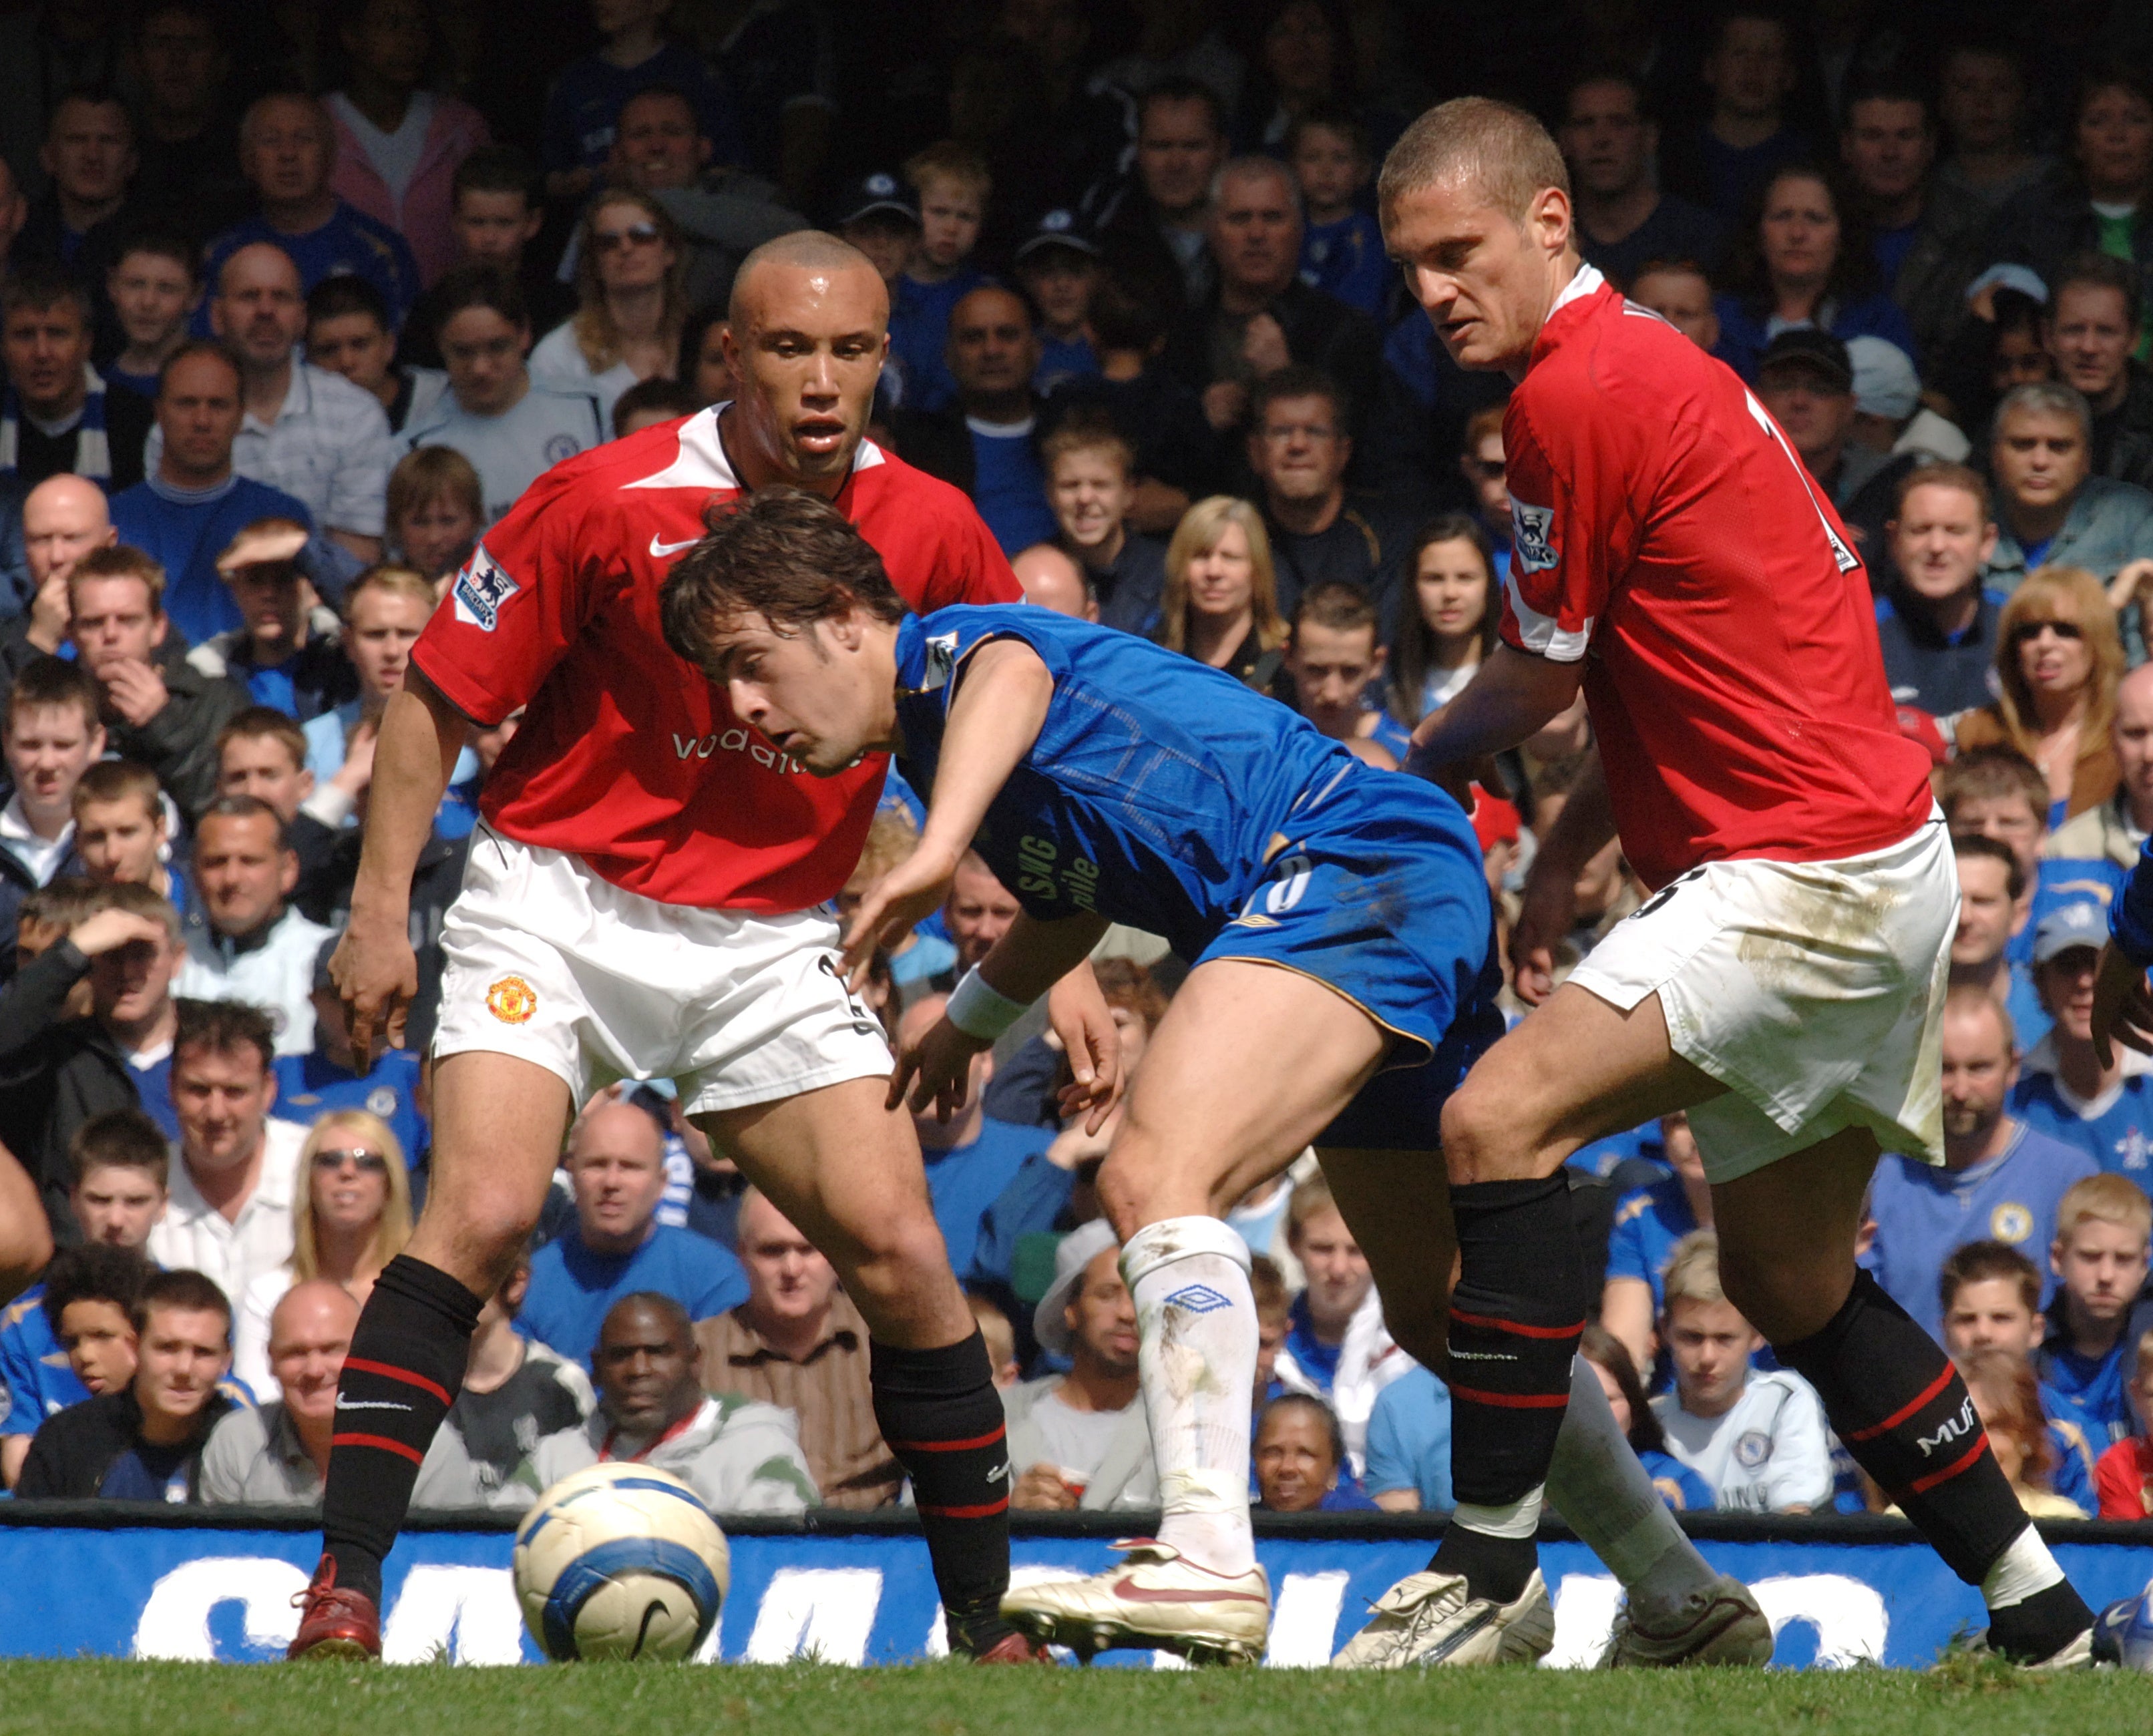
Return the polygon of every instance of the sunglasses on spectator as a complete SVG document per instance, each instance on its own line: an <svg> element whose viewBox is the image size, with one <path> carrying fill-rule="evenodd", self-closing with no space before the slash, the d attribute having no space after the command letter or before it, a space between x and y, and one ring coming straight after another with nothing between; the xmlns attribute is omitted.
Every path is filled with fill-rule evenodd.
<svg viewBox="0 0 2153 1736"><path fill-rule="evenodd" d="M2038 638L2044 631L2051 631L2059 639L2069 641L2078 641L2084 638L2084 629L2075 623L2051 620L2021 623L2015 629L2013 636L2014 643L2024 643Z"/></svg>
<svg viewBox="0 0 2153 1736"><path fill-rule="evenodd" d="M313 1163L315 1169L325 1173L336 1173L349 1163L366 1175L386 1173L386 1158L380 1153L361 1148L319 1150L313 1156Z"/></svg>
<svg viewBox="0 0 2153 1736"><path fill-rule="evenodd" d="M634 224L622 231L612 232L597 231L593 237L595 252L605 255L632 246L654 245L660 240L660 232L655 225L646 221Z"/></svg>

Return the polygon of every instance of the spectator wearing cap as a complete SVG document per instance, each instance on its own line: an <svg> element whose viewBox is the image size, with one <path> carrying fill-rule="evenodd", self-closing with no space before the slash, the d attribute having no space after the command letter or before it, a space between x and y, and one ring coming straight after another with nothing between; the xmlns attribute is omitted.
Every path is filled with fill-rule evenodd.
<svg viewBox="0 0 2153 1736"><path fill-rule="evenodd" d="M1939 463L1913 470L1898 481L1896 510L1886 527L1888 555L1871 568L1881 581L1876 611L1886 669L1895 701L1943 718L1989 704L2003 593L1983 585L1982 574L1997 539L1988 484L1977 473L1957 463Z"/></svg>
<svg viewBox="0 0 2153 1736"><path fill-rule="evenodd" d="M1913 454L1917 461L1964 462L1972 447L1966 435L1955 425L1921 403L1920 379L1907 354L1885 339L1863 335L1847 340L1856 408L1851 437L1859 443L1893 456Z"/></svg>
<svg viewBox="0 0 2153 1736"><path fill-rule="evenodd" d="M175 987L184 999L243 1003L264 1010L273 1030L275 1055L303 1056L315 1047L313 991L318 956L330 932L288 903L298 879L299 862L276 810L255 797L219 797L197 821L194 865L206 922L188 936L188 955Z"/></svg>
<svg viewBox="0 0 2153 1736"><path fill-rule="evenodd" d="M307 504L281 489L240 474L235 467L236 444L244 420L243 376L238 364L220 344L193 339L176 351L161 370L155 410L160 439L150 476L114 497L111 520L120 540L155 558L165 573L163 607L191 644L246 628L239 607L217 568L216 560L248 525L276 518L312 526Z"/></svg>
<svg viewBox="0 0 2153 1736"><path fill-rule="evenodd" d="M2068 565L2085 569L2111 586L2110 600L2122 611L2130 608L2153 570L2153 492L2092 472L2092 411L2083 395L2067 384L2044 381L2019 385L2006 393L1995 411L1989 459L1996 488L1999 537L1984 573L1987 583L2004 592L2014 591L2028 574L2044 565ZM2127 644L2137 633L2135 614L2125 623ZM2131 645L2135 658L2143 657L2141 647Z"/></svg>
<svg viewBox="0 0 2153 1736"><path fill-rule="evenodd" d="M2033 950L2033 980L2044 1009L2054 1022L2048 1034L2026 1057L2011 1100L2012 1112L2038 1132L2086 1151L2101 1168L2125 1175L2143 1187L2153 1178L2153 1063L2128 1047L2116 1044L2111 1065L2102 1067L2091 1037L2091 1012L2100 951L2107 940L2108 914L2096 904L2081 901L2052 910L2037 925Z"/></svg>
<svg viewBox="0 0 2153 1736"><path fill-rule="evenodd" d="M1861 517L1872 515L1880 526L1887 515L1894 465L1911 469L1912 459L1898 460L1851 439L1857 410L1852 364L1845 343L1827 331L1804 327L1783 331L1764 349L1755 367L1756 394L1782 427L1808 471L1859 534Z"/></svg>
<svg viewBox="0 0 2153 1736"><path fill-rule="evenodd" d="M312 980L314 1046L304 1054L279 1054L275 1063L278 1087L274 1114L309 1128L332 1113L363 1109L389 1126L410 1162L420 1162L430 1145L427 1123L420 1107L420 1057L412 1051L382 1045L367 1072L359 1072L344 1004L328 969L341 935L333 934L320 944Z"/></svg>
<svg viewBox="0 0 2153 1736"><path fill-rule="evenodd" d="M136 1372L125 1386L69 1408L40 1425L14 1490L18 1499L99 1498L185 1504L199 1499L201 1455L211 1431L234 1404L218 1388L230 1357L230 1306L216 1284L199 1270L168 1270L148 1279L135 1304L131 1321L138 1343Z"/></svg>
<svg viewBox="0 0 2153 1736"><path fill-rule="evenodd" d="M1039 311L1039 362L1033 378L1034 391L1045 397L1064 380L1097 374L1100 366L1090 330L1091 304L1101 279L1098 244L1083 228L1074 211L1061 207L1046 212L1015 251L1014 267L1018 281Z"/></svg>
<svg viewBox="0 0 2153 1736"><path fill-rule="evenodd" d="M337 130L326 105L313 96L281 92L261 97L247 108L239 128L239 167L258 198L258 213L214 239L207 251L205 276L216 285L227 261L243 248L266 242L293 261L299 280L295 299L328 277L349 274L364 277L379 290L399 327L420 291L420 275L410 245L394 228L355 208L336 193L332 185L337 165ZM197 330L206 335L210 328L198 321Z"/></svg>
<svg viewBox="0 0 2153 1736"><path fill-rule="evenodd" d="M409 424L401 442L407 451L442 445L462 453L479 474L484 506L483 527L500 518L537 477L552 466L603 442L598 398L591 393L535 380L526 362L532 341L521 291L512 277L496 266L471 265L455 267L440 281L433 299L436 339L448 371L449 392Z"/></svg>
<svg viewBox="0 0 2153 1736"><path fill-rule="evenodd" d="M746 1276L749 1298L737 1307L695 1325L705 1388L715 1394L738 1394L791 1412L797 1419L801 1446L826 1505L858 1510L883 1506L896 1499L905 1474L884 1443L875 1418L870 1387L868 1334L858 1310L842 1293L831 1265L758 1189L749 1187L738 1202L735 1243Z"/></svg>
<svg viewBox="0 0 2153 1736"><path fill-rule="evenodd" d="M267 1112L274 1098L273 1046L267 1017L254 1007L232 1003L183 1001L178 1005L172 1054L172 1093L181 1133L165 1214L150 1234L150 1256L167 1268L193 1267L213 1277L228 1298L243 1296L253 1281L288 1265L295 1250L294 1204L303 1184L299 1164L307 1135L292 1123L272 1120Z"/></svg>
<svg viewBox="0 0 2153 1736"><path fill-rule="evenodd" d="M2049 285L2050 298L2043 323L2044 340L2060 379L2085 397L2092 414L2091 461L2093 474L2153 487L2153 374L2135 358L2143 338L2140 281L2139 269L2101 252L2073 255L2062 262Z"/></svg>
<svg viewBox="0 0 2153 1736"><path fill-rule="evenodd" d="M690 1324L715 1317L748 1300L748 1285L738 1261L725 1246L691 1231L659 1222L657 1213L668 1184L662 1131L651 1114L624 1097L602 1096L583 1112L571 1133L564 1162L576 1209L574 1222L534 1255L531 1284L517 1318L520 1329L568 1357L590 1357L609 1309L631 1293L657 1291L681 1306Z"/></svg>
<svg viewBox="0 0 2153 1736"><path fill-rule="evenodd" d="M2153 665L2142 664L2125 674L2118 684L2111 736L2119 776L2119 787L2111 799L2074 817L2047 836L2043 846L2044 858L2074 862L2105 862L2126 870L2136 863L2148 834L2153 834Z"/></svg>
<svg viewBox="0 0 2153 1736"><path fill-rule="evenodd" d="M307 577L313 562L307 527L294 518L267 518L249 525L217 556L216 565L244 624L204 641L188 654L189 665L207 678L222 677L243 685L253 702L305 721L356 697L356 676L340 645L340 626L333 611L317 604Z"/></svg>
<svg viewBox="0 0 2153 1736"><path fill-rule="evenodd" d="M1166 361L1202 399L1206 419L1214 430L1236 430L1246 421L1251 390L1259 379L1292 364L1317 368L1333 380L1355 418L1363 415L1376 396L1381 337L1370 317L1300 280L1299 261L1302 226L1300 190L1290 170L1272 158L1239 158L1219 171L1207 239L1216 265L1216 287L1170 339Z"/></svg>
<svg viewBox="0 0 2153 1736"><path fill-rule="evenodd" d="M1138 1375L1136 1310L1119 1269L1119 1248L1109 1223L1096 1219L1064 1236L1056 1250L1054 1281L1035 1309L1032 1328L1040 1345L1069 1361L1070 1369L1004 1390L1013 1508L1098 1510L1149 1506L1158 1500L1158 1479Z"/></svg>
<svg viewBox="0 0 2153 1736"><path fill-rule="evenodd" d="M1728 226L1709 210L1661 189L1656 171L1660 140L1660 125L1647 111L1644 87L1626 71L1596 69L1571 83L1557 138L1569 166L1575 205L1577 242L1585 258L1616 283L1632 288L1642 267L1653 261L1691 260L1709 271L1716 267L1726 248Z"/></svg>
<svg viewBox="0 0 2153 1736"><path fill-rule="evenodd" d="M1944 1163L1936 1167L1891 1153L1881 1158L1871 1183L1869 1208L1874 1234L1862 1260L1887 1292L1932 1336L1942 1336L1941 1272L1951 1252L1967 1242L1993 1239L2038 1257L2054 1240L2058 1207L2066 1189L2098 1168L2086 1151L2034 1130L2008 1110L2020 1072L2010 1016L1987 990L1966 985L1948 990L1942 1031Z"/></svg>

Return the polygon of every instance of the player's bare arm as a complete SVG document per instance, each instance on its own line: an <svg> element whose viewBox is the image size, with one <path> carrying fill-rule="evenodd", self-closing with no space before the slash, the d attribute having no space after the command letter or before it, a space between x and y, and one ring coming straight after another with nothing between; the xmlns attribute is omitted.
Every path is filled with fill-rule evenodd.
<svg viewBox="0 0 2153 1736"><path fill-rule="evenodd" d="M332 975L347 1009L354 1051L363 1066L370 1065L377 1039L402 1046L406 1012L417 989L416 959L407 933L412 875L456 761L472 731L472 722L438 690L415 663L408 668L404 685L389 698L380 724L361 858L346 933L331 962Z"/></svg>
<svg viewBox="0 0 2153 1736"><path fill-rule="evenodd" d="M1428 776L1433 771L1515 747L1560 715L1575 700L1582 675L1582 664L1540 657L1499 642L1457 698L1425 719L1415 731L1407 769Z"/></svg>
<svg viewBox="0 0 2153 1736"><path fill-rule="evenodd" d="M886 934L900 935L945 901L954 874L996 795L1038 738L1052 693L1053 678L1037 654L1015 640L995 640L975 650L951 678L956 683L928 812L919 844L909 858L868 890L853 917L844 942L844 958L855 990L864 985L875 944Z"/></svg>

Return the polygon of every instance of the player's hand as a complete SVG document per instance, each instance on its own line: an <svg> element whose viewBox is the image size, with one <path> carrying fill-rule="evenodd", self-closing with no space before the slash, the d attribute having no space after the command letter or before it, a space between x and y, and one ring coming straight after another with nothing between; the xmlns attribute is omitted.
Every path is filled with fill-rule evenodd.
<svg viewBox="0 0 2153 1736"><path fill-rule="evenodd" d="M128 659L115 664L104 675L108 697L115 710L135 727L146 726L167 705L170 695L160 674L153 664L141 659Z"/></svg>
<svg viewBox="0 0 2153 1736"><path fill-rule="evenodd" d="M357 1071L363 1075L371 1070L378 1041L389 1048L404 1046L408 1009L417 991L417 961L403 924L361 919L355 913L329 962L330 975L345 1011Z"/></svg>
<svg viewBox="0 0 2153 1736"><path fill-rule="evenodd" d="M1556 949L1571 927L1575 918L1576 874L1565 865L1554 862L1543 851L1528 873L1520 909L1509 936L1509 960L1514 990L1520 1000L1535 1007L1543 1003L1553 991Z"/></svg>
<svg viewBox="0 0 2153 1736"><path fill-rule="evenodd" d="M1061 1042L1071 1067L1072 1082L1060 1092L1058 1110L1066 1121L1083 1114L1086 1131L1097 1134L1122 1096L1124 1082L1120 1065L1118 1030L1087 962L1066 975L1050 990L1048 998L1049 1024Z"/></svg>
<svg viewBox="0 0 2153 1736"><path fill-rule="evenodd" d="M162 924L141 914L116 909L109 909L95 913L72 928L67 937L85 957L93 959L136 942L161 944L169 943L169 933Z"/></svg>
<svg viewBox="0 0 2153 1736"><path fill-rule="evenodd" d="M864 990L878 944L895 945L914 925L945 903L958 863L956 857L924 839L909 857L868 889L854 912L842 942L843 966L850 988L855 994Z"/></svg>
<svg viewBox="0 0 2153 1736"><path fill-rule="evenodd" d="M2098 1061L2104 1071L2113 1066L2115 1041L2142 1054L2153 1054L2153 992L2149 992L2146 975L2111 941L2103 949L2095 985L2091 1019L2091 1035Z"/></svg>
<svg viewBox="0 0 2153 1736"><path fill-rule="evenodd" d="M966 1105L970 1097L973 1058L991 1046L991 1041L961 1032L945 1016L914 1043L900 1045L884 1107L893 1111L906 1101L907 1088L910 1087L909 1108L915 1113L924 1113L931 1105L939 1121L946 1123Z"/></svg>

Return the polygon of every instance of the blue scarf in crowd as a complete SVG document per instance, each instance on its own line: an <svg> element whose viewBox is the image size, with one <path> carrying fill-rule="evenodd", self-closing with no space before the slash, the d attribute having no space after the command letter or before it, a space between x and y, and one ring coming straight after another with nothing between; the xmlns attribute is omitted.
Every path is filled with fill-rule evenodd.
<svg viewBox="0 0 2153 1736"><path fill-rule="evenodd" d="M89 390L75 425L76 456L70 470L76 476L108 485L112 478L110 452L106 435L106 384L94 369L84 366ZM23 410L14 388L10 384L0 389L0 475L13 476L18 470Z"/></svg>

